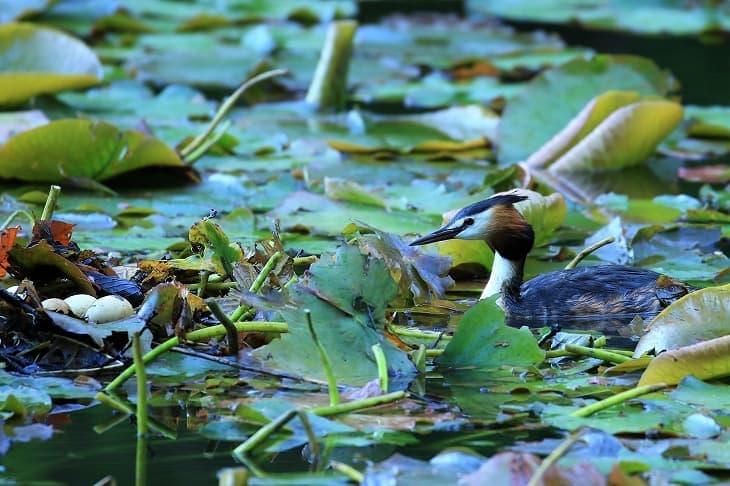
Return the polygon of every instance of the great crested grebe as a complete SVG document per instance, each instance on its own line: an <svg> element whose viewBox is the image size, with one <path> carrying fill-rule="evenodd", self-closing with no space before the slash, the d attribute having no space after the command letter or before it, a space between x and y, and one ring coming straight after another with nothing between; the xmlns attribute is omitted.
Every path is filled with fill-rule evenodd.
<svg viewBox="0 0 730 486"><path fill-rule="evenodd" d="M528 198L516 192L498 193L498 194L460 209L448 224L409 244L415 246L451 239L484 240L494 252L494 261L488 282L481 296L481 300L501 292L500 305L511 319L544 323L553 318L579 319L605 315L628 322L635 315L647 319L653 317L671 302L696 289L652 270L613 264L580 267L546 273L523 283L523 274L526 257L533 247L534 235L532 227L513 205Z"/></svg>

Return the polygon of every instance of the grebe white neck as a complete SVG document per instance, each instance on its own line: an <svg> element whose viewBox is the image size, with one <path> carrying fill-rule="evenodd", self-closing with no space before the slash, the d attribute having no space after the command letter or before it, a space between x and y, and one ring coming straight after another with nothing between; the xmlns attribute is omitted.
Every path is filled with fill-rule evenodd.
<svg viewBox="0 0 730 486"><path fill-rule="evenodd" d="M505 287L515 287L518 289L522 282L523 275L524 261L509 260L501 256L499 252L494 252L494 259L489 279L479 299L485 299L499 293L502 293Z"/></svg>

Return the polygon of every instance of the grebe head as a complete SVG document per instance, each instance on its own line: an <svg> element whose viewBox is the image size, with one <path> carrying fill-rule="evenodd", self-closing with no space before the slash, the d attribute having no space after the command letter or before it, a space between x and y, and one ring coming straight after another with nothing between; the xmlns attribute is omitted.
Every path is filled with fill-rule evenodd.
<svg viewBox="0 0 730 486"><path fill-rule="evenodd" d="M446 225L427 235L410 243L411 246L420 245L451 239L484 240L495 251L505 258L512 260L524 259L531 249L534 242L534 234L532 228L512 204L526 200L526 196L511 191L504 193L498 193L486 199L460 209L452 219Z"/></svg>

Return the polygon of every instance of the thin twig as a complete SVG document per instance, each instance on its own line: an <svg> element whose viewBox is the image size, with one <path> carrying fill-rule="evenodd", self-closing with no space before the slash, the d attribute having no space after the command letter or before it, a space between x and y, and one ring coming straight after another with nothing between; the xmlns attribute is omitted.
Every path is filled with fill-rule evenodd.
<svg viewBox="0 0 730 486"><path fill-rule="evenodd" d="M575 267L586 257L593 252L602 247L615 241L615 239L613 236L609 236L580 251L574 258L565 268L566 270L571 269Z"/></svg>

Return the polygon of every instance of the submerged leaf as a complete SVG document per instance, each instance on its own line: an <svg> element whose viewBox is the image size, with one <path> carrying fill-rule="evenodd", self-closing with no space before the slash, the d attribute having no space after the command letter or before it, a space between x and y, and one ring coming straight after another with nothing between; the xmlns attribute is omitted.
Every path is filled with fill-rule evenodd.
<svg viewBox="0 0 730 486"><path fill-rule="evenodd" d="M528 328L515 329L504 325L504 311L496 305L497 296L477 302L470 310L465 313L453 338L437 361L439 365L451 367L461 367L472 366L476 367L529 366L542 362L545 355Z"/></svg>

